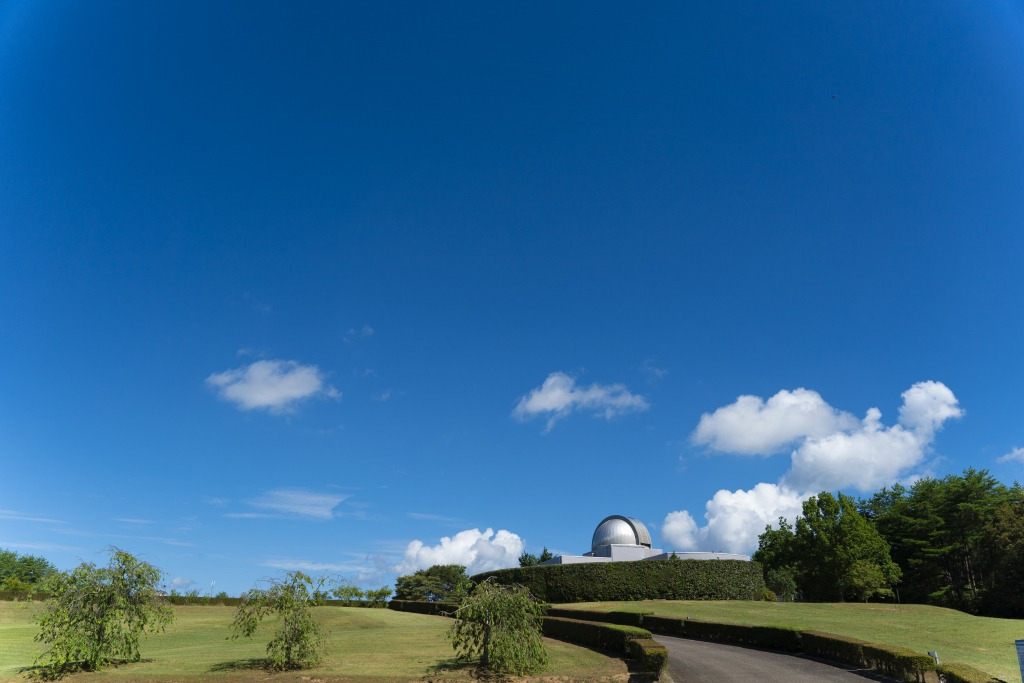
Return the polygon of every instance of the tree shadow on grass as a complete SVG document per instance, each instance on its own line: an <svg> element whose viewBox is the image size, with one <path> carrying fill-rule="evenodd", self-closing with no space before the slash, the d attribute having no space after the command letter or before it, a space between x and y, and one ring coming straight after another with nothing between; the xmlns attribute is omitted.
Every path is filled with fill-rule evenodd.
<svg viewBox="0 0 1024 683"><path fill-rule="evenodd" d="M209 668L209 672L213 673L218 672L234 672L258 670L269 670L272 662L266 658L250 658L246 659L231 660L214 664Z"/></svg>
<svg viewBox="0 0 1024 683"><path fill-rule="evenodd" d="M467 672L472 679L489 683L500 683L513 680L511 676L489 670L480 666L479 660L456 657L451 657L440 661L428 668L426 673L421 680L425 683L431 683L444 680L444 675L448 673L458 673Z"/></svg>

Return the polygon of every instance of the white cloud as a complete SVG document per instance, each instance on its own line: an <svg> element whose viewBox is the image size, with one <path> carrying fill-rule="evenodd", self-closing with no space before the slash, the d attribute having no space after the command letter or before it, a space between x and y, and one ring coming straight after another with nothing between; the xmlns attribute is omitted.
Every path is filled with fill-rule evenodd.
<svg viewBox="0 0 1024 683"><path fill-rule="evenodd" d="M233 513L228 516L256 518L283 515L325 520L335 517L334 508L348 497L342 494L313 492L300 489L278 489L269 491L259 498L248 502L253 506L271 512Z"/></svg>
<svg viewBox="0 0 1024 683"><path fill-rule="evenodd" d="M692 438L695 443L708 446L717 451L744 454L770 454L799 439L811 436L823 436L854 425L857 421L853 415L837 410L828 405L816 391L799 388L792 391L782 390L765 401L758 396L742 395L733 403L702 415Z"/></svg>
<svg viewBox="0 0 1024 683"><path fill-rule="evenodd" d="M337 399L341 394L333 387L327 384L321 371L315 365L302 365L295 361L275 360L261 360L232 370L212 374L205 380L208 385L216 389L221 399L234 403L241 410L264 409L273 413L288 413L302 400L319 396Z"/></svg>
<svg viewBox="0 0 1024 683"><path fill-rule="evenodd" d="M763 532L767 524L775 524L780 516L792 521L801 509L802 496L778 484L760 483L750 490L720 490L706 504L704 517L707 524L700 528L687 511L670 512L666 517L662 532L663 540L674 550L703 550L748 553L757 548L757 536Z"/></svg>
<svg viewBox="0 0 1024 683"><path fill-rule="evenodd" d="M540 415L547 415L548 419L545 431L549 431L558 420L567 416L574 411L587 411L608 419L624 414L646 411L650 405L643 396L631 393L623 384L600 385L595 383L587 387L577 386L574 378L562 372L554 372L549 375L541 386L534 389L527 395L521 398L513 412L513 417L525 421Z"/></svg>
<svg viewBox="0 0 1024 683"><path fill-rule="evenodd" d="M961 417L964 413L952 391L941 382L931 381L923 381L915 384L901 395L904 401L899 411L899 422L922 437L930 440L932 436L946 420Z"/></svg>
<svg viewBox="0 0 1024 683"><path fill-rule="evenodd" d="M1024 463L1024 448L1014 448L1012 451L998 458L997 462L1001 463L1014 462L1020 462Z"/></svg>
<svg viewBox="0 0 1024 683"><path fill-rule="evenodd" d="M501 529L496 534L489 528L482 533L477 529L463 530L451 537L442 537L437 545L427 546L420 540L411 541L405 549L402 561L394 570L400 574L406 574L438 564L460 564L467 567L467 573L472 574L491 570L517 566L519 557L524 549L524 543L517 534Z"/></svg>
<svg viewBox="0 0 1024 683"><path fill-rule="evenodd" d="M174 577L170 582L171 587L175 589L182 589L196 584L195 580L190 578L182 577Z"/></svg>
<svg viewBox="0 0 1024 683"><path fill-rule="evenodd" d="M801 389L793 392L779 392L766 403L756 396L742 397L732 404L703 416L693 439L719 450L730 450L745 454L766 454L786 443L795 443L790 468L776 484L760 483L749 490L719 490L705 506L705 526L700 527L687 511L673 511L666 516L663 534L665 542L681 550L698 548L749 553L756 549L757 539L767 524L775 524L780 516L792 520L800 513L802 500L821 491L852 487L865 492L890 484L922 465L937 432L947 420L964 415L955 396L943 383L931 381L917 383L903 393L898 425L883 426L879 409L871 407L862 420L856 421L825 403L816 392ZM778 416L783 425L766 424L766 415Z"/></svg>

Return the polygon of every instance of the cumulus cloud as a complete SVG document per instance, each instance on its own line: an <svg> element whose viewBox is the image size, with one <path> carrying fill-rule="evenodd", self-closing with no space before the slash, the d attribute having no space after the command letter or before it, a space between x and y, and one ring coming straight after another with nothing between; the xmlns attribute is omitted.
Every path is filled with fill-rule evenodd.
<svg viewBox="0 0 1024 683"><path fill-rule="evenodd" d="M747 455L770 454L799 439L811 436L824 436L855 425L857 421L853 415L835 409L828 405L816 391L799 388L792 391L782 390L766 401L757 396L743 395L731 404L702 415L692 438L695 443L708 446L713 450Z"/></svg>
<svg viewBox="0 0 1024 683"><path fill-rule="evenodd" d="M546 379L541 386L534 389L527 395L522 397L513 412L513 416L524 421L543 415L548 416L545 432L550 430L557 421L576 411L585 411L609 419L624 414L646 411L649 407L649 403L643 396L631 393L623 384L600 385L595 383L587 387L577 386L575 378L561 372L553 372Z"/></svg>
<svg viewBox="0 0 1024 683"><path fill-rule="evenodd" d="M171 587L175 589L183 589L187 588L196 584L195 580L190 578L182 577L174 577L170 582Z"/></svg>
<svg viewBox="0 0 1024 683"><path fill-rule="evenodd" d="M1014 448L1012 451L998 458L997 462L1001 463L1014 462L1020 462L1024 463L1024 448Z"/></svg>
<svg viewBox="0 0 1024 683"><path fill-rule="evenodd" d="M518 559L524 549L524 543L517 534L501 529L495 534L491 528L487 528L484 532L474 529L463 530L451 537L442 537L437 545L428 546L418 539L410 542L404 552L402 562L395 567L395 571L400 574L406 574L438 564L460 564L466 566L469 574L510 567L518 566Z"/></svg>
<svg viewBox="0 0 1024 683"><path fill-rule="evenodd" d="M800 512L803 498L799 493L780 485L760 482L751 490L719 490L705 506L706 526L700 527L687 510L670 512L666 517L662 530L662 537L665 543L675 550L703 550L748 553L757 547L757 535L762 534L767 524L775 524L781 516L791 520Z"/></svg>
<svg viewBox="0 0 1024 683"><path fill-rule="evenodd" d="M924 462L936 433L946 421L964 415L954 394L942 382L918 382L903 393L898 424L884 426L881 412L872 406L861 421L826 404L816 392L803 389L780 392L766 402L755 396L742 396L734 403L702 416L692 439L716 449L746 454L768 454L786 444L793 444L790 469L775 483L760 483L750 490L719 490L705 506L705 526L700 527L687 510L668 513L662 533L664 541L679 550L699 548L751 553L766 525L776 523L780 516L792 520L800 513L802 500L821 491L852 487L865 492L890 484ZM771 416L777 418L781 424L769 424Z"/></svg>
<svg viewBox="0 0 1024 683"><path fill-rule="evenodd" d="M299 489L285 489L270 490L259 498L248 501L252 506L264 511L258 512L230 513L226 516L237 518L260 518L288 516L322 520L332 519L335 515L334 508L350 496L341 494L316 492Z"/></svg>
<svg viewBox="0 0 1024 683"><path fill-rule="evenodd" d="M273 413L288 413L302 400L314 397L340 398L340 392L325 382L325 377L317 366L301 364L295 361L277 360L261 360L238 368L212 374L205 380L208 385L216 389L220 398L233 403L241 410L263 409Z"/></svg>

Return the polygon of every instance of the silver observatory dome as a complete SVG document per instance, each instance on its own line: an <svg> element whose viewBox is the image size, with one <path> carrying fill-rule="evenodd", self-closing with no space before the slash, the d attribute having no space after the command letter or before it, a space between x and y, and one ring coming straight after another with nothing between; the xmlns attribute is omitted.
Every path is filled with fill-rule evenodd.
<svg viewBox="0 0 1024 683"><path fill-rule="evenodd" d="M592 552L596 552L599 547L607 545L636 545L651 548L652 543L649 531L643 523L636 519L618 515L612 515L604 519L596 528L592 540Z"/></svg>

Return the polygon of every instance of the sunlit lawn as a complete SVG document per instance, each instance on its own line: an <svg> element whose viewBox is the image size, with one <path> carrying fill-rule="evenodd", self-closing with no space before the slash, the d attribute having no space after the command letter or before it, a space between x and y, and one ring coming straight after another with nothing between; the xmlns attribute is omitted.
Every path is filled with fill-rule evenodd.
<svg viewBox="0 0 1024 683"><path fill-rule="evenodd" d="M648 611L659 615L758 625L787 625L845 635L869 641L905 646L922 653L937 651L941 661L966 663L1007 681L1021 680L1013 641L1024 638L1024 620L977 617L953 610L929 606L858 603L791 603L736 601L637 601L627 602L583 603L559 606L604 610Z"/></svg>
<svg viewBox="0 0 1024 683"><path fill-rule="evenodd" d="M175 620L165 633L146 637L141 648L143 662L108 669L98 674L77 674L66 679L71 683L102 683L157 679L226 682L243 680L296 681L352 681L380 683L392 681L472 681L473 668L454 664L452 650L444 635L451 621L445 618L376 609L329 607L316 608L316 616L330 634L324 663L312 670L271 674L261 667L272 624L265 624L253 639L227 640L234 611L232 607L175 607ZM24 682L40 646L32 640L36 630L32 620L42 606L38 604L0 602L0 680ZM629 675L623 662L586 649L546 639L551 663L541 675L527 680L590 681L626 681Z"/></svg>

